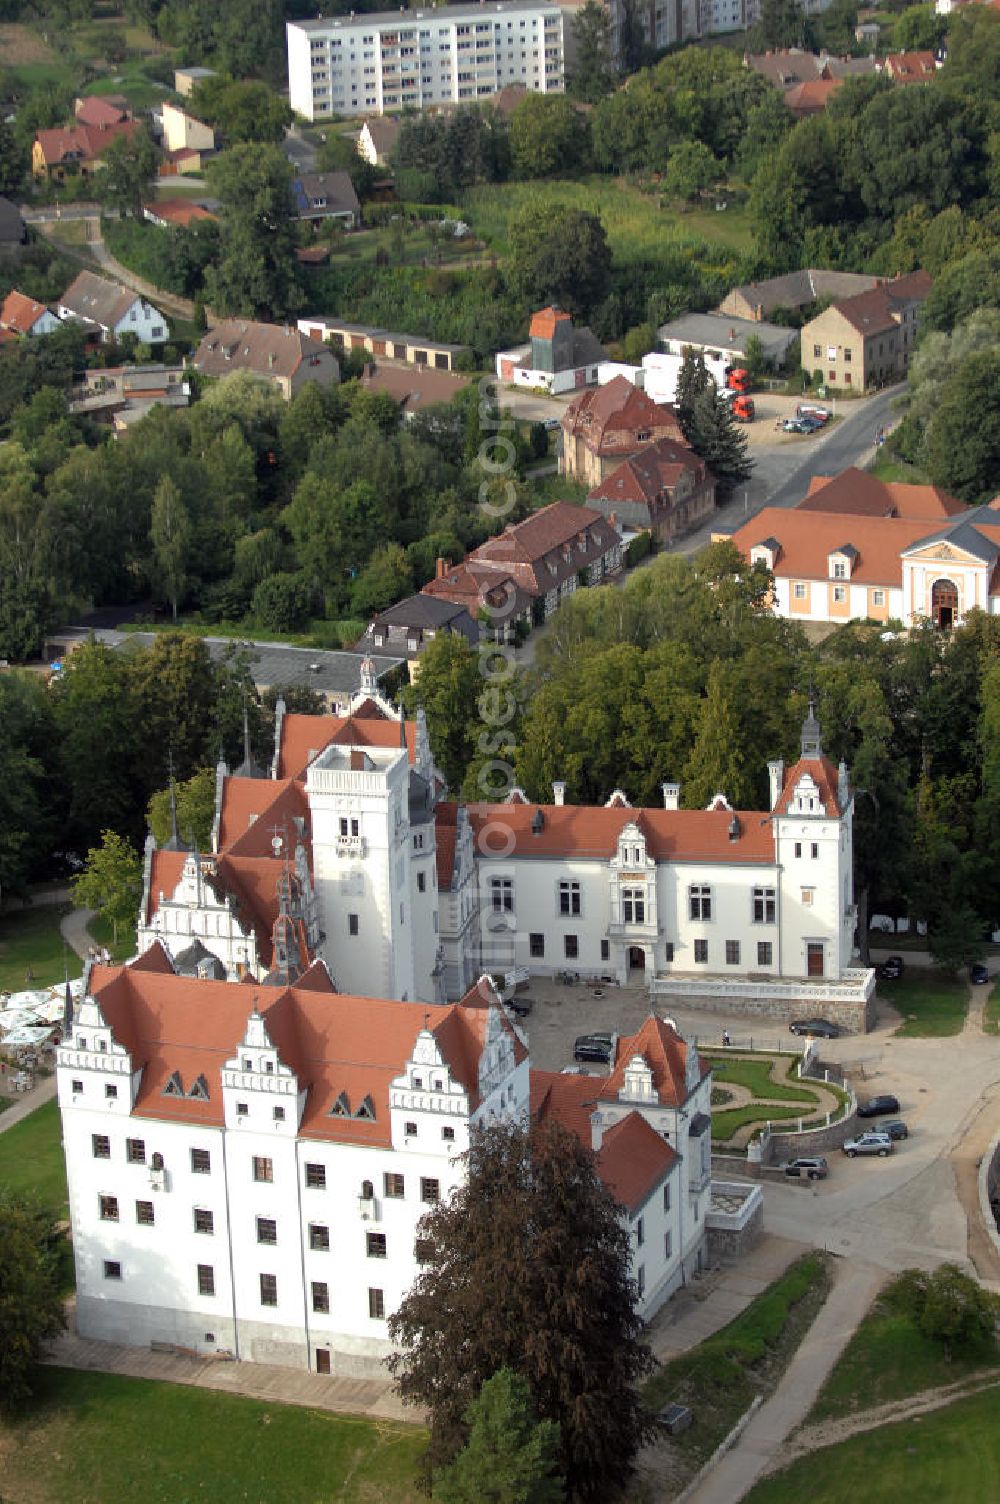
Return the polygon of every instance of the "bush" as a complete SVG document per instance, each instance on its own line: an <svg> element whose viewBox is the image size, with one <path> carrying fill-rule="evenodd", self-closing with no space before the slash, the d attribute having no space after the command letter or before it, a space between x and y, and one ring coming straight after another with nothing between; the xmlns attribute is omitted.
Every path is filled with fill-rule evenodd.
<svg viewBox="0 0 1000 1504"><path fill-rule="evenodd" d="M645 531L636 535L628 544L625 553L626 566L632 568L642 560L651 554L653 550L653 540L651 532Z"/></svg>
<svg viewBox="0 0 1000 1504"><path fill-rule="evenodd" d="M258 625L267 631L296 632L308 621L312 604L312 593L303 575L287 572L280 572L266 578L257 585L252 596L252 614Z"/></svg>

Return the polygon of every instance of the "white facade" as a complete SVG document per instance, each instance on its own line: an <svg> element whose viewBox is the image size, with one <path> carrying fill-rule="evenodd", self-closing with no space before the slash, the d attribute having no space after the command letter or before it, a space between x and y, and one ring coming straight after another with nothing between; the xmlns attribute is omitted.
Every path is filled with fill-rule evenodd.
<svg viewBox="0 0 1000 1504"><path fill-rule="evenodd" d="M290 104L297 114L311 121L338 115L376 114L487 99L507 85L519 83L537 92L559 92L564 86L563 19L559 6L533 0L504 0L494 4L466 5L338 17L286 24Z"/></svg>
<svg viewBox="0 0 1000 1504"><path fill-rule="evenodd" d="M599 373L604 363L599 361L554 372L531 368L532 346L528 345L497 353L495 359L495 369L498 379L511 386L534 390L543 390L554 395L562 395L599 383Z"/></svg>
<svg viewBox="0 0 1000 1504"><path fill-rule="evenodd" d="M100 329L103 341L113 337L119 339L126 333L134 333L141 344L162 343L170 337L166 317L145 299L136 295L124 312L112 323L103 323L97 318L86 318L63 304L58 307L58 319L68 322L76 322Z"/></svg>

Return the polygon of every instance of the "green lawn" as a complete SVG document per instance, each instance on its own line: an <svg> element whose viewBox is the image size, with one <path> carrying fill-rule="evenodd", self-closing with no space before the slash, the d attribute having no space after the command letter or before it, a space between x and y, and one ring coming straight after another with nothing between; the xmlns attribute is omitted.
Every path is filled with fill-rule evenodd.
<svg viewBox="0 0 1000 1504"><path fill-rule="evenodd" d="M969 997L968 988L963 980L930 970L918 972L914 968L897 981L883 983L880 988L881 995L903 1016L903 1022L896 1032L901 1037L944 1037L960 1033L964 1024Z"/></svg>
<svg viewBox="0 0 1000 1504"><path fill-rule="evenodd" d="M33 1193L44 1204L64 1213L67 1202L66 1172L61 1143L60 1117L57 1100L50 1100L0 1135L0 1185L17 1193Z"/></svg>
<svg viewBox="0 0 1000 1504"><path fill-rule="evenodd" d="M948 1362L941 1344L924 1335L909 1316L893 1310L881 1299L858 1327L825 1384L808 1419L812 1422L863 1413L871 1407L889 1403L923 1391L952 1384L998 1365L996 1352L970 1356L956 1355Z"/></svg>
<svg viewBox="0 0 1000 1504"><path fill-rule="evenodd" d="M111 954L112 962L123 962L132 958L136 953L136 929L130 926L124 931L120 931L118 941L114 937L111 924L99 916L95 916L88 924L88 930L99 947L107 947Z"/></svg>
<svg viewBox="0 0 1000 1504"><path fill-rule="evenodd" d="M1000 1032L1000 981L998 981L992 989L985 1005L983 1017L983 1031L994 1034Z"/></svg>
<svg viewBox="0 0 1000 1504"><path fill-rule="evenodd" d="M694 1418L691 1428L671 1443L671 1449L692 1474L704 1463L758 1394L771 1393L826 1297L830 1281L827 1259L821 1254L807 1254L791 1266L727 1326L695 1348L660 1368L645 1385L644 1398L654 1410L675 1401L691 1407Z"/></svg>
<svg viewBox="0 0 1000 1504"><path fill-rule="evenodd" d="M107 1504L111 1500L143 1500L150 1504L182 1504L201 1499L268 1504L418 1504L417 1469L426 1434L418 1428L251 1400L191 1387L52 1368L42 1371L38 1400L26 1422L0 1428L4 1496L21 1504Z"/></svg>
<svg viewBox="0 0 1000 1504"><path fill-rule="evenodd" d="M885 482L899 482L925 485L930 483L929 478L925 472L897 458L884 449L879 452L878 457L870 467L870 472L877 478Z"/></svg>
<svg viewBox="0 0 1000 1504"><path fill-rule="evenodd" d="M994 1389L936 1411L866 1433L803 1458L785 1471L759 1484L747 1496L745 1504L840 1504L853 1499L889 1504L989 1504L1000 1498L1000 1390Z"/></svg>
<svg viewBox="0 0 1000 1504"><path fill-rule="evenodd" d="M492 184L470 191L463 200L463 210L475 233L502 255L507 251L507 227L514 214L527 207L542 209L553 203L597 213L605 228L612 249L619 263L654 262L660 258L665 245L702 247L722 264L731 265L735 256L750 249L751 233L747 210L737 206L719 214L707 209L680 213L671 208L661 208L658 193L644 193L624 180L596 175L582 179Z"/></svg>
<svg viewBox="0 0 1000 1504"><path fill-rule="evenodd" d="M63 981L64 973L64 945L59 928L60 919L68 910L68 906L54 905L40 905L9 911L0 917L0 991L18 991L30 987L43 987ZM73 952L65 947L65 956L71 979L81 974L81 964ZM26 980L30 968L32 981Z"/></svg>
<svg viewBox="0 0 1000 1504"><path fill-rule="evenodd" d="M742 1085L760 1099L815 1104L817 1100L816 1093L807 1087L794 1085L780 1078L796 1057L788 1056L775 1056L760 1060L719 1056L701 1052L703 1058L710 1064L720 1084Z"/></svg>

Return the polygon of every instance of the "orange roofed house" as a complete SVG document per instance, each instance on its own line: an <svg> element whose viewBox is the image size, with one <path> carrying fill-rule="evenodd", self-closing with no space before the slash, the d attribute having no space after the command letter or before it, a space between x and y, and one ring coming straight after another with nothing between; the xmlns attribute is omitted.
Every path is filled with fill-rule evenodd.
<svg viewBox="0 0 1000 1504"><path fill-rule="evenodd" d="M296 977L247 986L179 975L159 942L127 967L93 967L59 1049L57 1073L76 1268L76 1328L81 1337L352 1377L379 1377L392 1348L387 1324L420 1272L418 1229L423 1213L462 1186L471 1130L502 1121L559 1120L586 1144L629 1232L638 1314L646 1318L711 1258L743 1250L761 1225L762 1194L757 1186L712 1186L710 1151L711 1071L669 1023L650 1017L637 1034L618 1039L605 1080L531 1072L525 1037L486 976L453 1005L432 1005L338 992L321 960Z"/></svg>
<svg viewBox="0 0 1000 1504"><path fill-rule="evenodd" d="M595 384L598 379L598 366L609 359L607 353L588 327L575 328L569 313L553 305L534 312L529 327L529 341L526 345L498 353L495 362L496 375L504 384L529 388L539 388L557 395Z"/></svg>
<svg viewBox="0 0 1000 1504"><path fill-rule="evenodd" d="M89 176L104 167L103 154L111 143L120 136L131 137L139 127L136 122L128 117L124 109L97 99L78 101L81 109L72 125L37 131L32 148L32 174L37 179L51 178L61 182L68 176Z"/></svg>
<svg viewBox="0 0 1000 1504"><path fill-rule="evenodd" d="M669 407L658 404L623 376L619 375L595 390L585 392L571 402L562 418L563 445L559 471L594 486L604 481L613 469L655 441L666 438L683 445L683 436L674 413Z"/></svg>
<svg viewBox="0 0 1000 1504"><path fill-rule="evenodd" d="M832 479L815 478L806 498L794 509L765 508L732 536L742 554L774 572L774 611L793 619L834 622L865 618L910 626L927 618L946 628L958 624L973 607L993 614L1000 610L1000 511L997 503L972 509L935 487L880 482L865 472L851 469Z"/></svg>

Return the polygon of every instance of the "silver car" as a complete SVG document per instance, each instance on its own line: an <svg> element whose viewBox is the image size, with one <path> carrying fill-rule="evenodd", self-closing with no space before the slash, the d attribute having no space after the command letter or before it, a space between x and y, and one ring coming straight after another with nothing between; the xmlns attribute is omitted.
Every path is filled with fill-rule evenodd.
<svg viewBox="0 0 1000 1504"><path fill-rule="evenodd" d="M873 1155L886 1156L894 1151L894 1143L888 1134L880 1131L871 1131L860 1134L856 1138L845 1141L842 1147L844 1153L849 1157L855 1157L859 1155Z"/></svg>

